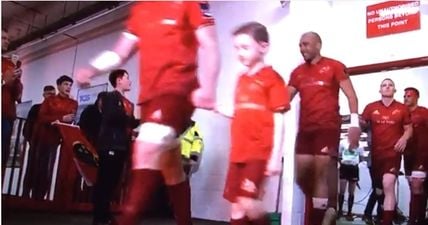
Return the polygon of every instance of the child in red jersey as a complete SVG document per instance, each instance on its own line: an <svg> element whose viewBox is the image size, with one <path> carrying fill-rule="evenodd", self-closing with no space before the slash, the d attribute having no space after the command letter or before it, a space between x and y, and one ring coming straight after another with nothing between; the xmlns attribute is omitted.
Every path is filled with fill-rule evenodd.
<svg viewBox="0 0 428 225"><path fill-rule="evenodd" d="M264 63L264 58L269 48L268 32L265 26L256 22L249 22L239 27L234 33L234 43L240 62L247 68L239 77L235 92L234 109L231 130L231 144L230 161L224 194L224 197L232 203L231 212L231 225L252 224L270 224L262 207L260 196L263 182L267 176L278 175L281 170L280 166L282 141L284 125L283 114L290 108L289 101L289 96L286 84L278 73Z"/></svg>

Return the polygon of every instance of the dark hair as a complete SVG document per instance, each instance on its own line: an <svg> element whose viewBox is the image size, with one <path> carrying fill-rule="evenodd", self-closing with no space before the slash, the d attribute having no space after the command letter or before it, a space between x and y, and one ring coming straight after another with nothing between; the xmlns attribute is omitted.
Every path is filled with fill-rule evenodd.
<svg viewBox="0 0 428 225"><path fill-rule="evenodd" d="M55 87L51 85L46 85L45 87L44 85L43 91L45 92L46 91L50 91L54 90L55 92Z"/></svg>
<svg viewBox="0 0 428 225"><path fill-rule="evenodd" d="M417 89L413 87L408 87L404 89L405 92L410 91L416 92L415 93L416 95L419 99L420 94L419 96L419 92L418 89Z"/></svg>
<svg viewBox="0 0 428 225"><path fill-rule="evenodd" d="M241 34L246 34L252 37L255 41L260 42L264 42L269 43L269 35L267 29L263 24L256 22L248 22L244 24L243 24L233 31L233 35L235 36Z"/></svg>
<svg viewBox="0 0 428 225"><path fill-rule="evenodd" d="M118 70L113 70L109 75L109 81L111 85L115 88L117 84L117 82L116 84L118 78L122 78L125 74L129 74L128 73L126 70L122 69L116 69Z"/></svg>
<svg viewBox="0 0 428 225"><path fill-rule="evenodd" d="M57 85L60 85L64 82L69 82L73 83L73 79L70 77L66 75L63 75L57 79L56 82Z"/></svg>

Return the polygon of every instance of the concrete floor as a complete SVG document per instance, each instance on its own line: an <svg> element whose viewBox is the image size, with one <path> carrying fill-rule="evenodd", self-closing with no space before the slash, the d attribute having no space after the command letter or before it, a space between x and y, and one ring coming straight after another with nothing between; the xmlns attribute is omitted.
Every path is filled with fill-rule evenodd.
<svg viewBox="0 0 428 225"><path fill-rule="evenodd" d="M28 212L16 212L6 211L2 210L2 215L1 217L2 225L91 225L92 221L92 218L90 214L75 213L61 214L56 213ZM158 218L154 217L149 219L143 220L139 225L147 224L154 225L175 225L174 219L168 218ZM226 225L229 223L194 219L194 225Z"/></svg>
<svg viewBox="0 0 428 225"><path fill-rule="evenodd" d="M76 213L60 214L56 213L34 212L12 211L2 210L2 214L1 219L3 225L91 225L91 214ZM149 219L143 220L139 225L147 224L154 225L175 225L174 219L168 218L162 218L154 217ZM225 222L221 222L204 220L194 219L194 225L229 225ZM347 221L343 218L338 221L337 225L365 225L365 223L358 218L351 222ZM405 223L401 225L405 225Z"/></svg>

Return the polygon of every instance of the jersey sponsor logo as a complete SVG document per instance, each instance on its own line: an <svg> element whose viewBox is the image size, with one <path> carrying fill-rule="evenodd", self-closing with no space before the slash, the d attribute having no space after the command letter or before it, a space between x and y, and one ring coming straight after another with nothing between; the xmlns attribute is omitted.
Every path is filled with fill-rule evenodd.
<svg viewBox="0 0 428 225"><path fill-rule="evenodd" d="M257 188L255 184L255 183L250 180L246 178L246 179L243 180L241 184L241 189L247 192L251 193L255 193L257 192Z"/></svg>
<svg viewBox="0 0 428 225"><path fill-rule="evenodd" d="M200 5L201 12L204 17L212 17L212 13L210 11L210 7L208 2L206 1L202 1L199 3Z"/></svg>

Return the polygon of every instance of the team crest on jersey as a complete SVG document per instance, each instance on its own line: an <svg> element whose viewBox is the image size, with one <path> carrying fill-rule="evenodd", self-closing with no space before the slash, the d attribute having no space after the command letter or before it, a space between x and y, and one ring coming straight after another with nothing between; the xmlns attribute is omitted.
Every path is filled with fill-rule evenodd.
<svg viewBox="0 0 428 225"><path fill-rule="evenodd" d="M321 74L328 72L330 70L330 66L323 66L319 71L320 75Z"/></svg>
<svg viewBox="0 0 428 225"><path fill-rule="evenodd" d="M208 17L212 17L212 13L210 11L209 3L206 1L202 1L198 4L200 4L200 8L203 15L203 16Z"/></svg>

